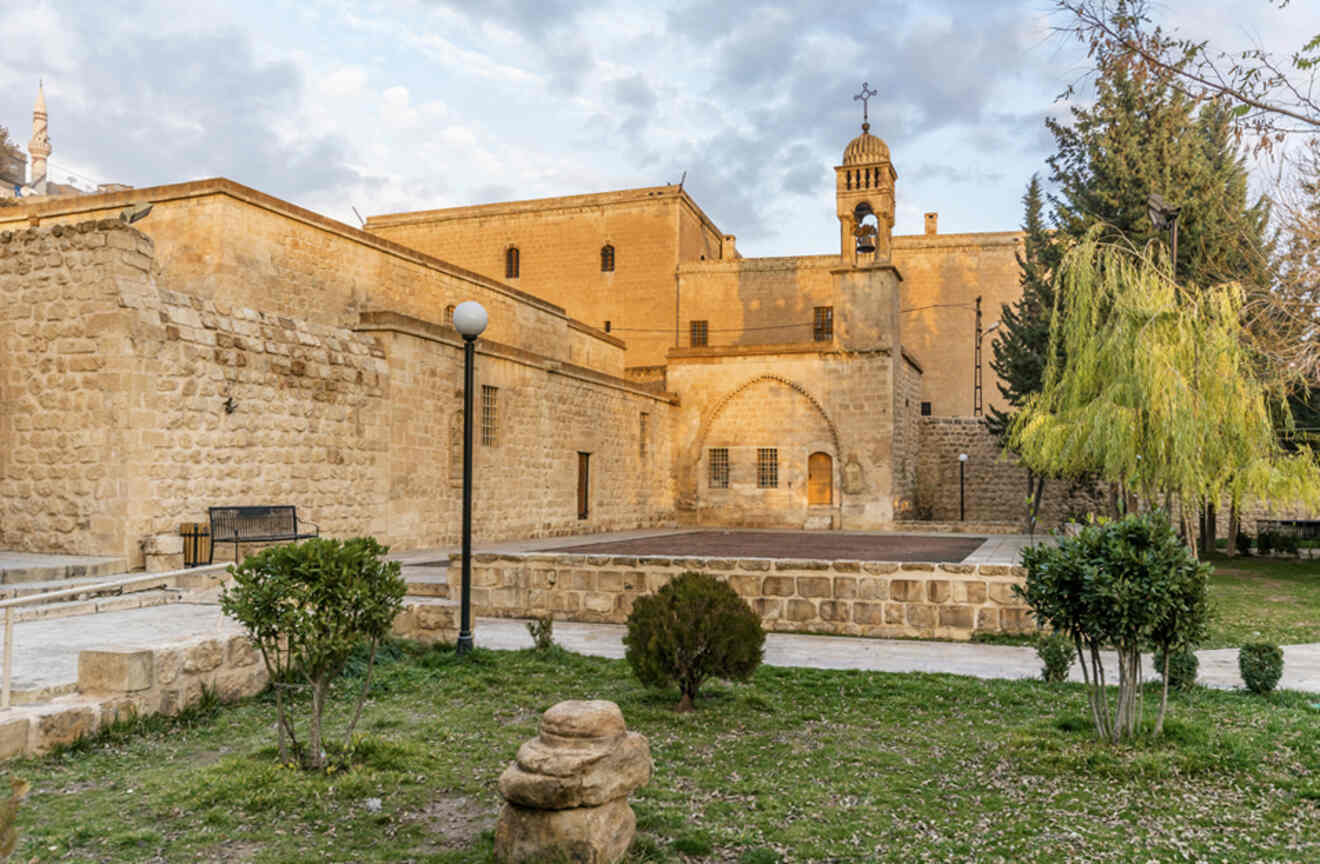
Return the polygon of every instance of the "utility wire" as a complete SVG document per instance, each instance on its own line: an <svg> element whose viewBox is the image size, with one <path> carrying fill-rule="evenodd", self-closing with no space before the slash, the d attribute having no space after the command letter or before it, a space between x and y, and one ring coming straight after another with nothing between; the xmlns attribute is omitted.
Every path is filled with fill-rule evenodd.
<svg viewBox="0 0 1320 864"><path fill-rule="evenodd" d="M708 333L731 332L743 332L810 327L815 327L815 322L801 323L742 328L711 328L707 330ZM649 328L630 328L611 326L611 332L671 333L670 328L653 329Z"/></svg>

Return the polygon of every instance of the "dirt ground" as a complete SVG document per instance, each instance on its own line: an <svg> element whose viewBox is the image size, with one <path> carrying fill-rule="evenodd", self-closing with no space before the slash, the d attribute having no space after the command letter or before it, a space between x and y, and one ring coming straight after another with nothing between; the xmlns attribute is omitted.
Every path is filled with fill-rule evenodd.
<svg viewBox="0 0 1320 864"><path fill-rule="evenodd" d="M827 532L694 531L686 533L555 548L554 552L602 554L689 556L696 557L762 557L792 559L859 560L898 562L960 562L984 543L985 537L946 537L915 535L854 534Z"/></svg>

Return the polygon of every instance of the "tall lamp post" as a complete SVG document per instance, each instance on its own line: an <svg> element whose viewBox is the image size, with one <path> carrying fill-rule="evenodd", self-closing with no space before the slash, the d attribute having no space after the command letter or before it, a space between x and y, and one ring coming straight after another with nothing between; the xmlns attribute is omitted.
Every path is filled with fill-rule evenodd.
<svg viewBox="0 0 1320 864"><path fill-rule="evenodd" d="M487 326L488 318L486 310L476 301L465 301L454 308L453 325L464 340L464 404L463 417L464 425L462 499L462 550L460 628L456 649L460 655L469 653L473 647L470 598L471 590L471 511L472 489L473 407L475 341Z"/></svg>

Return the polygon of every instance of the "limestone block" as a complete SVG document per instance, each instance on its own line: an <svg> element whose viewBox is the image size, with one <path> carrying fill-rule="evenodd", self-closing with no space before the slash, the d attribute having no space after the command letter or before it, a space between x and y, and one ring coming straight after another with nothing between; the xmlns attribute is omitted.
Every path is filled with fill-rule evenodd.
<svg viewBox="0 0 1320 864"><path fill-rule="evenodd" d="M797 577L797 592L799 596L810 598L827 598L832 596L833 592L832 580L828 577Z"/></svg>
<svg viewBox="0 0 1320 864"><path fill-rule="evenodd" d="M597 590L607 592L622 592L625 581L624 573L617 571L609 570L600 572L597 576Z"/></svg>
<svg viewBox="0 0 1320 864"><path fill-rule="evenodd" d="M823 622L847 622L851 614L851 602L828 600L820 603L818 609L818 615Z"/></svg>
<svg viewBox="0 0 1320 864"><path fill-rule="evenodd" d="M907 623L913 627L925 629L934 628L936 621L936 606L915 603L906 605L906 613Z"/></svg>
<svg viewBox="0 0 1320 864"><path fill-rule="evenodd" d="M861 568L861 562L853 560L839 560L833 562L833 569L837 572L847 572L852 573L859 572Z"/></svg>
<svg viewBox="0 0 1320 864"><path fill-rule="evenodd" d="M963 629L970 631L973 627L974 615L974 610L970 607L962 605L944 605L939 608L939 626L944 627Z"/></svg>
<svg viewBox="0 0 1320 864"><path fill-rule="evenodd" d="M458 614L460 610L457 606L426 604L416 607L417 624L420 629L427 630L456 630L458 626Z"/></svg>
<svg viewBox="0 0 1320 864"><path fill-rule="evenodd" d="M892 574L898 572L900 566L898 563L886 562L872 562L868 561L862 563L862 571L871 574L881 575Z"/></svg>
<svg viewBox="0 0 1320 864"><path fill-rule="evenodd" d="M756 596L760 589L760 577L754 574L734 573L729 575L727 584L737 593L744 598Z"/></svg>
<svg viewBox="0 0 1320 864"><path fill-rule="evenodd" d="M44 753L55 747L70 744L97 731L99 718L97 710L94 706L52 703L31 717L32 724L29 733L29 746L32 753Z"/></svg>
<svg viewBox="0 0 1320 864"><path fill-rule="evenodd" d="M923 581L895 579L890 582L889 589L891 598L896 601L903 602L923 602L925 598L925 587Z"/></svg>
<svg viewBox="0 0 1320 864"><path fill-rule="evenodd" d="M496 860L510 864L555 860L547 856L557 853L562 855L561 859L579 864L615 864L623 859L635 833L636 816L624 798L599 807L588 807L565 810L537 810L506 803L496 826L494 849Z"/></svg>
<svg viewBox="0 0 1320 864"><path fill-rule="evenodd" d="M756 599L753 604L759 616L765 621L776 619L780 616L783 604L782 600L774 598L761 597Z"/></svg>
<svg viewBox="0 0 1320 864"><path fill-rule="evenodd" d="M188 673L194 673L207 672L217 668L223 663L224 651L219 641L215 639L206 639L185 648L183 670Z"/></svg>
<svg viewBox="0 0 1320 864"><path fill-rule="evenodd" d="M1010 606L1016 605L1021 602L1014 594L1012 589L1015 583L995 582L988 583L988 597L994 602L1001 605Z"/></svg>
<svg viewBox="0 0 1320 864"><path fill-rule="evenodd" d="M782 597L793 596L795 589L795 578L786 576L766 576L762 583L762 593L767 596L777 596Z"/></svg>
<svg viewBox="0 0 1320 864"><path fill-rule="evenodd" d="M259 693L265 686L269 678L264 667L249 667L223 670L216 675L214 686L218 696L222 701L230 702Z"/></svg>
<svg viewBox="0 0 1320 864"><path fill-rule="evenodd" d="M852 606L854 624L869 626L881 625L885 623L884 610L884 603L854 602Z"/></svg>
<svg viewBox="0 0 1320 864"><path fill-rule="evenodd" d="M766 571L770 570L772 561L769 559L740 559L738 562L739 569L754 571Z"/></svg>
<svg viewBox="0 0 1320 864"><path fill-rule="evenodd" d="M78 655L78 687L80 692L133 692L150 688L153 683L153 652L149 650L83 650Z"/></svg>
<svg viewBox="0 0 1320 864"><path fill-rule="evenodd" d="M955 602L966 603L978 607L986 601L987 593L985 582L965 580L958 580L953 582L953 598Z"/></svg>
<svg viewBox="0 0 1320 864"><path fill-rule="evenodd" d="M239 668L256 664L260 661L260 654L257 648L249 638L245 636L238 635L230 638L227 643L226 650L226 665L233 668Z"/></svg>
<svg viewBox="0 0 1320 864"><path fill-rule="evenodd" d="M890 596L890 584L888 579L868 576L861 576L857 581L857 597L864 600L887 600Z"/></svg>
<svg viewBox="0 0 1320 864"><path fill-rule="evenodd" d="M156 684L163 686L172 685L182 671L183 665L183 656L181 650L171 649L163 649L156 652L154 663L156 675Z"/></svg>
<svg viewBox="0 0 1320 864"><path fill-rule="evenodd" d="M30 725L31 721L26 716L0 721L0 760L5 760L24 754L27 749Z"/></svg>
<svg viewBox="0 0 1320 864"><path fill-rule="evenodd" d="M812 620L817 617L817 610L816 606L812 601L796 598L792 598L787 601L787 617L790 621L803 622Z"/></svg>
<svg viewBox="0 0 1320 864"><path fill-rule="evenodd" d="M951 591L951 586L949 580L944 580L932 579L927 582L927 598L930 603L945 603L950 599Z"/></svg>
<svg viewBox="0 0 1320 864"><path fill-rule="evenodd" d="M977 609L977 619L976 628L979 630L992 631L997 631L999 628L998 610L991 607Z"/></svg>

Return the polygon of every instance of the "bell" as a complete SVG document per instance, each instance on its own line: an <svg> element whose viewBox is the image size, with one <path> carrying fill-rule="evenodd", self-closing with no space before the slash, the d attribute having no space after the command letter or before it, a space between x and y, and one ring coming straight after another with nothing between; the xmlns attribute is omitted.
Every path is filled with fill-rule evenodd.
<svg viewBox="0 0 1320 864"><path fill-rule="evenodd" d="M858 253L870 254L876 252L876 243L874 234L866 234L858 238L856 249Z"/></svg>

